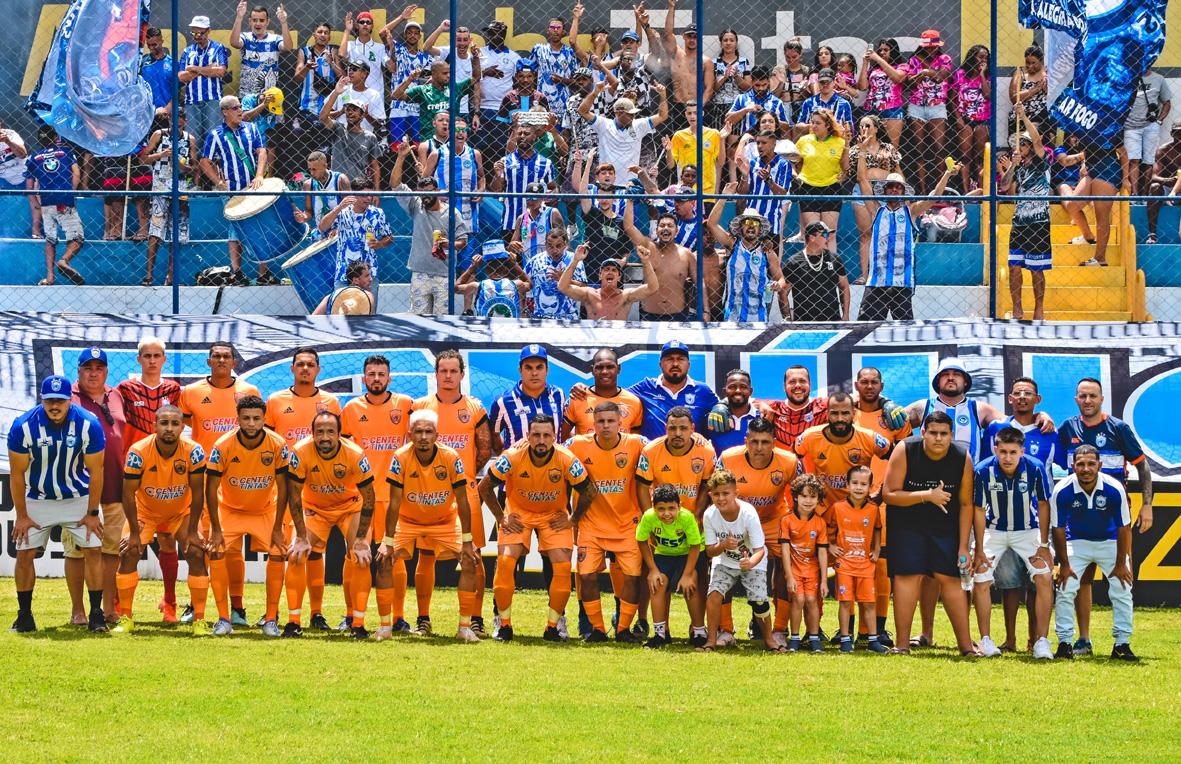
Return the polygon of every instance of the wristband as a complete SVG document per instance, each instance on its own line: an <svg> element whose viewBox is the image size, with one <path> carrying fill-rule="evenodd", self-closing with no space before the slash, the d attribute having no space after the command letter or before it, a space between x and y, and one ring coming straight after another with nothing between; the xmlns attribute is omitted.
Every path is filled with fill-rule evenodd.
<svg viewBox="0 0 1181 764"><path fill-rule="evenodd" d="M99 509L91 509L93 510L88 510L87 515L91 517L95 517L99 515L100 512Z"/></svg>
<svg viewBox="0 0 1181 764"><path fill-rule="evenodd" d="M463 533L461 537L463 543L472 542L473 540L473 534L469 532L470 533Z"/></svg>
<svg viewBox="0 0 1181 764"><path fill-rule="evenodd" d="M395 545L394 538L387 535L382 538L382 544L391 547Z"/></svg>

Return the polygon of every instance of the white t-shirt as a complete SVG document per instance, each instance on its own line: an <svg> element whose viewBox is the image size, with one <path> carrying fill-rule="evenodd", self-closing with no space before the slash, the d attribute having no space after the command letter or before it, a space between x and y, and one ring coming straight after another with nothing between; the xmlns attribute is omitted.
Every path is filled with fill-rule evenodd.
<svg viewBox="0 0 1181 764"><path fill-rule="evenodd" d="M366 87L375 91L380 94L384 92L384 66L388 56L387 50L380 40L372 39L367 43L362 43L356 39L351 39L348 44L348 61L365 61L370 67L366 82ZM382 104L380 115L385 118L384 104Z"/></svg>
<svg viewBox="0 0 1181 764"><path fill-rule="evenodd" d="M705 512L702 520L706 545L712 545L729 538L738 538L739 548L732 550L726 550L712 560L713 567L722 566L739 569L743 551L752 556L756 550L765 546L765 538L757 511L747 502L738 499L739 511L738 517L732 521L726 520L716 506L711 504ZM767 558L765 554L763 558L753 570L765 570L767 566Z"/></svg>
<svg viewBox="0 0 1181 764"><path fill-rule="evenodd" d="M498 78L485 75L480 79L480 109L485 110L498 110L504 97L513 87L513 80L516 70L516 65L520 57L515 51L507 48L502 51L495 51L486 45L480 49L482 70L486 71L491 68L498 68L503 76Z"/></svg>
<svg viewBox="0 0 1181 764"><path fill-rule="evenodd" d="M472 74L472 61L469 48L468 58L460 58L457 52L453 69L454 79L457 83L471 78ZM470 101L466 95L461 98L459 110L461 114L470 115L468 103ZM440 53L435 60L447 61L451 54L451 50L448 46L440 49Z"/></svg>
<svg viewBox="0 0 1181 764"><path fill-rule="evenodd" d="M345 88L334 105L342 110L347 103L354 103L360 105L363 109L367 108L371 117L379 122L375 125L362 119L362 128L372 133L385 116L381 94L371 88L367 88L363 91L358 92L350 86ZM346 115L342 112L337 118L337 123L346 124Z"/></svg>
<svg viewBox="0 0 1181 764"><path fill-rule="evenodd" d="M628 168L639 163L643 137L654 132L653 119L648 117L634 119L627 128L620 129L614 119L598 115L594 120L592 127L598 137L598 161L610 163L616 168L616 185L627 185L635 176Z"/></svg>
<svg viewBox="0 0 1181 764"><path fill-rule="evenodd" d="M20 157L5 143L0 143L0 179L12 185L23 185L26 177L26 166L25 159ZM0 133L5 134L14 144L24 147L23 141L16 131L9 129L0 129Z"/></svg>

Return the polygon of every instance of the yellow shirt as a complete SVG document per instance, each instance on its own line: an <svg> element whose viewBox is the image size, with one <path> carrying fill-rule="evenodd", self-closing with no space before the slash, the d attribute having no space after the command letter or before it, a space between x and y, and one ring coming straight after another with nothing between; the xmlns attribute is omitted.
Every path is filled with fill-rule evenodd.
<svg viewBox="0 0 1181 764"><path fill-rule="evenodd" d="M702 183L703 193L708 194L716 193L716 162L721 149L722 141L718 130L706 127L703 131L702 161L704 168L698 168L698 175ZM676 132L671 139L672 157L677 166L678 177L686 165L696 165L697 159L696 132L687 128Z"/></svg>
<svg viewBox="0 0 1181 764"><path fill-rule="evenodd" d="M825 187L836 184L839 180L841 172L841 160L845 147L845 140L838 136L833 135L822 141L817 139L815 135L809 133L800 138L796 143L802 162L799 178L810 186Z"/></svg>

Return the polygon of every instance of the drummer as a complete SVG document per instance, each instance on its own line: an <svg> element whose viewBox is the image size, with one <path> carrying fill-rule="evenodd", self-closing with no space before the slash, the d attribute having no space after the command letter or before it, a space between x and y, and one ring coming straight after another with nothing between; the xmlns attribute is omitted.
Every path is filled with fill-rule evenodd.
<svg viewBox="0 0 1181 764"><path fill-rule="evenodd" d="M200 161L201 171L217 190L229 192L258 190L266 173L268 156L265 140L254 124L244 121L241 103L236 96L228 95L219 100L223 123L211 130L204 140ZM237 285L248 285L249 281L241 271L243 246L231 227L228 238L229 258ZM260 263L257 281L258 285L275 285L280 282L268 269L266 265Z"/></svg>
<svg viewBox="0 0 1181 764"><path fill-rule="evenodd" d="M324 152L315 149L307 157L308 178L303 181L302 186L303 190L309 192L305 197L305 205L303 210L296 209L296 218L298 222L312 224L312 240L318 240L326 236L318 228L319 222L329 210L339 204L341 196L337 192L347 192L351 190L351 185L347 176L342 173L328 169L328 161ZM334 193L311 194L318 191Z"/></svg>
<svg viewBox="0 0 1181 764"><path fill-rule="evenodd" d="M325 296L311 315L326 315L337 302L338 298L348 298L350 294L359 291L368 299L369 315L375 311L376 299L371 289L373 282L373 277L370 270L362 260L351 261L346 270L347 286L335 288L332 294ZM351 301L355 305L364 305L365 299ZM338 312L350 314L357 314L351 310L345 309Z"/></svg>
<svg viewBox="0 0 1181 764"><path fill-rule="evenodd" d="M375 295L379 288L376 258L376 251L390 245L393 241L392 230L383 211L377 204L378 198L371 195L374 189L371 181L364 177L359 176L351 179L349 183L355 194L345 198L322 217L317 227L322 234L335 230L336 240L334 283L336 288L348 287L347 270L350 263L360 261L368 264L372 280L372 290Z"/></svg>

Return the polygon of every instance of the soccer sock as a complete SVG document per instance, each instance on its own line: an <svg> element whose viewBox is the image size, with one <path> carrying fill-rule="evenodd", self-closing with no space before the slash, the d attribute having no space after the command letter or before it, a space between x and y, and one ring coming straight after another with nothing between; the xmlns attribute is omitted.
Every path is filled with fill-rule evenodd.
<svg viewBox="0 0 1181 764"><path fill-rule="evenodd" d="M470 628L472 613L475 607L475 595L474 591L470 591L458 590L459 608L459 622L460 628Z"/></svg>
<svg viewBox="0 0 1181 764"><path fill-rule="evenodd" d="M620 610L617 628L617 632L629 629L636 614L638 609L637 603L632 603L621 599L619 600Z"/></svg>
<svg viewBox="0 0 1181 764"><path fill-rule="evenodd" d="M486 572L483 563L482 556L477 562L475 570L475 579L474 602L472 613L472 617L482 617L484 602L486 583Z"/></svg>
<svg viewBox="0 0 1181 764"><path fill-rule="evenodd" d="M175 606L176 602L176 584L178 576L179 557L177 552L162 552L157 555L162 575L164 591L164 601L168 604Z"/></svg>
<svg viewBox="0 0 1181 764"><path fill-rule="evenodd" d="M408 577L404 561L400 559L395 559L392 564L392 572L393 584L391 592L392 617L395 622L404 618L404 608Z"/></svg>
<svg viewBox="0 0 1181 764"><path fill-rule="evenodd" d="M226 560L222 559L213 559L209 560L210 577L216 605L220 619L229 621L230 613L229 583Z"/></svg>
<svg viewBox="0 0 1181 764"><path fill-rule="evenodd" d="M306 562L288 562L285 580L285 584L287 596L288 616L288 622L301 624L301 616L302 604L307 586L308 566ZM268 591L270 582L268 575Z"/></svg>
<svg viewBox="0 0 1181 764"><path fill-rule="evenodd" d="M95 591L88 590L88 595L90 606L90 615L93 617L97 615L101 616L103 612L103 595L104 593L102 589Z"/></svg>
<svg viewBox="0 0 1181 764"><path fill-rule="evenodd" d="M354 628L364 625L366 611L372 584L368 565L359 564L351 558L347 558L344 563L342 575L346 575L352 583L348 589L351 599L352 624Z"/></svg>
<svg viewBox="0 0 1181 764"><path fill-rule="evenodd" d="M323 600L325 588L325 565L322 553L312 553L307 560L307 567L306 578L310 609L313 614L323 614Z"/></svg>
<svg viewBox="0 0 1181 764"><path fill-rule="evenodd" d="M198 576L190 574L188 577L187 582L190 593L190 599L193 610L194 621L204 621L207 602L208 591L210 583L209 576Z"/></svg>
<svg viewBox="0 0 1181 764"><path fill-rule="evenodd" d="M31 613L31 606L33 595L33 590L31 589L27 591L18 591L16 594L18 602L18 612L22 614Z"/></svg>
<svg viewBox="0 0 1181 764"><path fill-rule="evenodd" d="M350 564L350 557L346 555L342 568L342 589L343 599L346 609L346 615L351 615L355 605L355 601L353 591L353 568ZM366 609L362 606L362 610Z"/></svg>
<svg viewBox="0 0 1181 764"><path fill-rule="evenodd" d="M617 603L621 600L621 593L623 592L625 580L622 570L618 565L612 563L608 571L612 587L614 597Z"/></svg>
<svg viewBox="0 0 1181 764"><path fill-rule="evenodd" d="M242 549L240 548L226 552L224 561L228 578L230 605L236 609L242 609L245 580L245 562Z"/></svg>
<svg viewBox="0 0 1181 764"><path fill-rule="evenodd" d="M593 628L599 631L605 632L605 626L601 600L597 598L593 600L582 600L581 603Z"/></svg>
<svg viewBox="0 0 1181 764"><path fill-rule="evenodd" d="M415 573L414 582L419 617L429 617L431 600L435 583L436 565L436 555L420 555Z"/></svg>
<svg viewBox="0 0 1181 764"><path fill-rule="evenodd" d="M877 633L881 633L886 630L887 617L883 616L878 616L876 620L877 620Z"/></svg>
<svg viewBox="0 0 1181 764"><path fill-rule="evenodd" d="M722 606L719 630L728 632L734 635L735 631L732 610L732 603L728 602L724 602Z"/></svg>
<svg viewBox="0 0 1181 764"><path fill-rule="evenodd" d="M515 575L516 559L510 556L502 555L498 557L493 584L494 600L500 616L502 626L511 626L511 609L515 586Z"/></svg>
<svg viewBox="0 0 1181 764"><path fill-rule="evenodd" d="M668 638L667 622L657 622L653 624L654 633L659 636L664 638Z"/></svg>
<svg viewBox="0 0 1181 764"><path fill-rule="evenodd" d="M549 603L548 626L556 627L559 618L563 615L572 590L571 572L572 566L570 561L564 562L553 562L553 576L549 589Z"/></svg>
<svg viewBox="0 0 1181 764"><path fill-rule="evenodd" d="M788 628L790 613L790 600L775 598L773 631L782 632Z"/></svg>
<svg viewBox="0 0 1181 764"><path fill-rule="evenodd" d="M284 575L285 561L274 557L268 557L265 576L266 594L266 620L277 621L277 617L279 602L284 586Z"/></svg>
<svg viewBox="0 0 1181 764"><path fill-rule="evenodd" d="M134 595L139 582L139 575L137 571L133 571L130 573L116 573L116 585L118 593L119 605L119 612L124 615L132 618Z"/></svg>
<svg viewBox="0 0 1181 764"><path fill-rule="evenodd" d="M376 592L376 598L380 622L381 627L391 627L393 622L393 617L392 613L394 607L395 593L393 588L381 588L379 587Z"/></svg>

